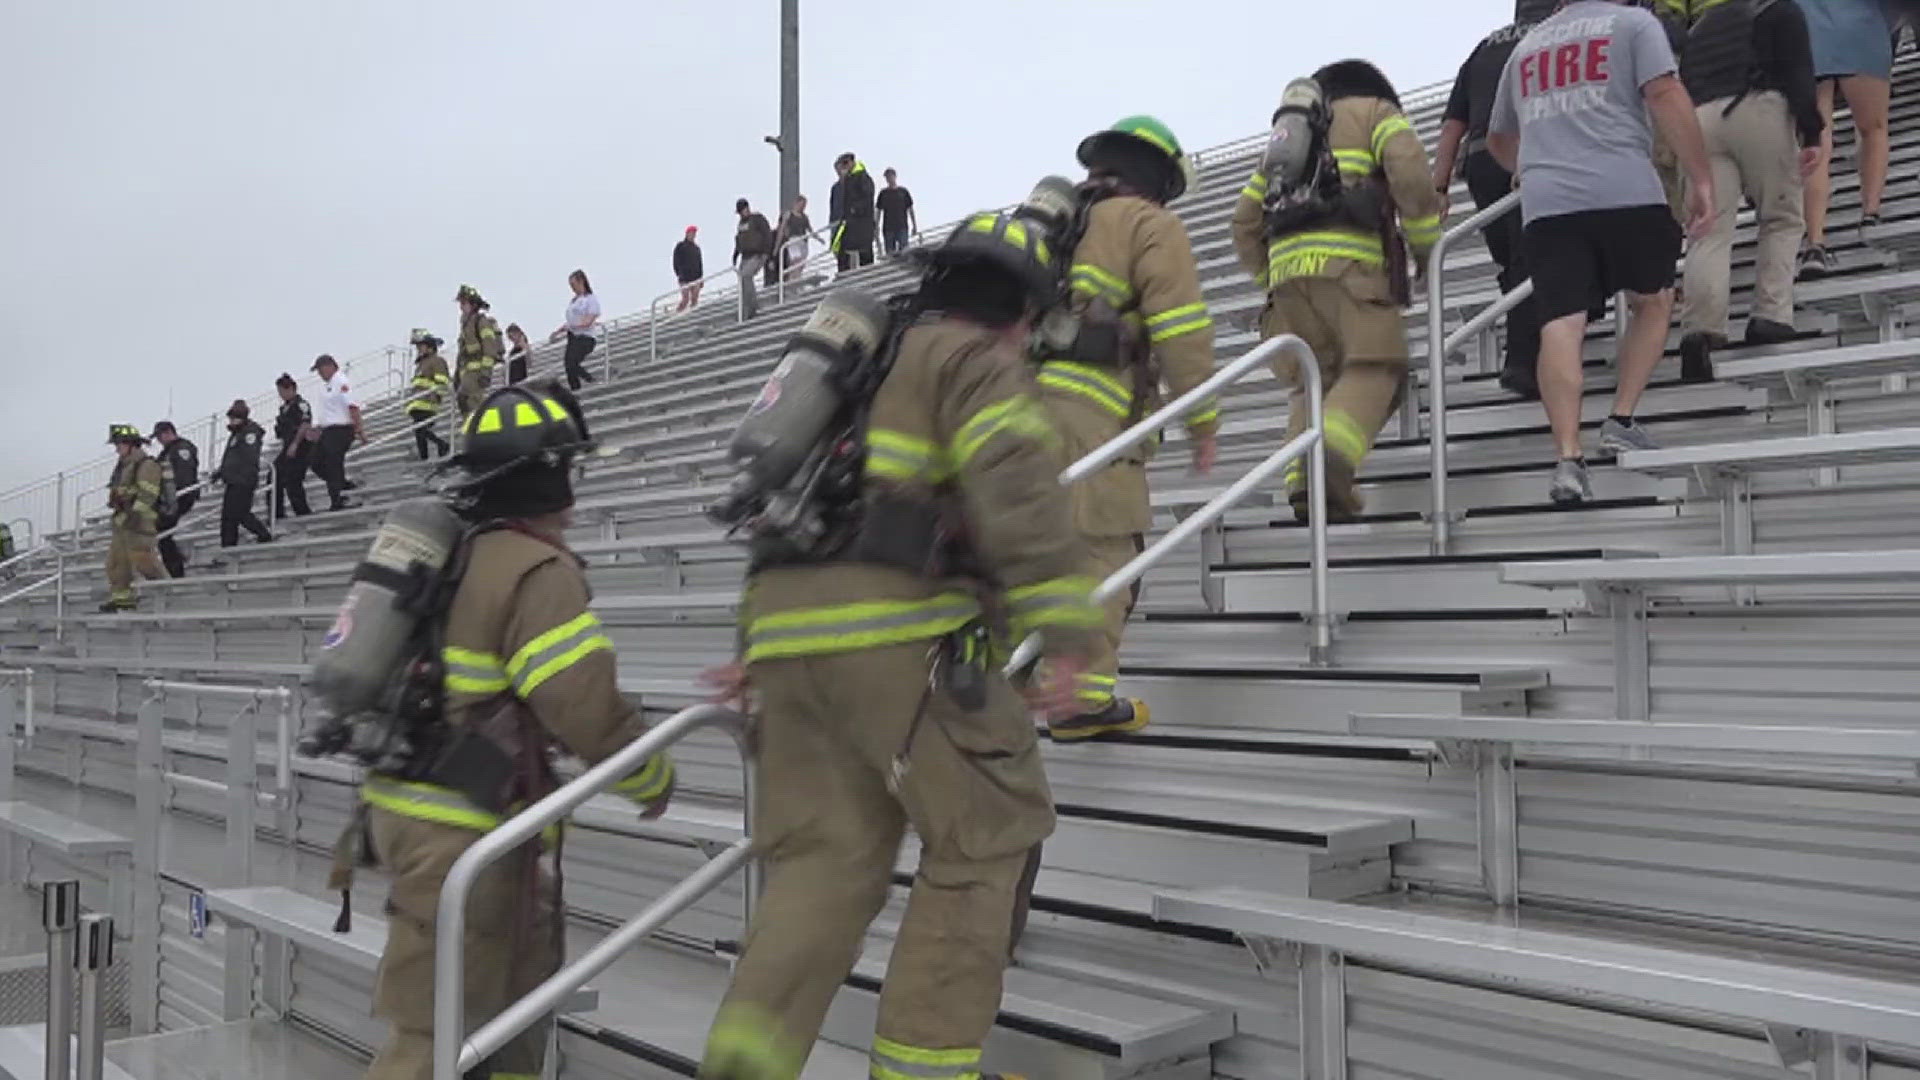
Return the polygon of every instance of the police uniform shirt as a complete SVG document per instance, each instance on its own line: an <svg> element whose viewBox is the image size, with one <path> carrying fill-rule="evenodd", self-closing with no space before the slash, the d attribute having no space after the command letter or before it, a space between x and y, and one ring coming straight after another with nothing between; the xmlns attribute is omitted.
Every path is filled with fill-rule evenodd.
<svg viewBox="0 0 1920 1080"><path fill-rule="evenodd" d="M356 404L351 395L348 381L344 372L336 370L332 377L324 381L319 400L317 425L322 428L352 425L351 408Z"/></svg>
<svg viewBox="0 0 1920 1080"><path fill-rule="evenodd" d="M183 491L196 483L198 476L198 466L197 449L192 442L183 438L175 438L159 455L163 462L172 470L177 491Z"/></svg>
<svg viewBox="0 0 1920 1080"><path fill-rule="evenodd" d="M1444 120L1457 121L1466 125L1465 148L1469 154L1483 150L1501 77L1516 46L1535 24L1529 22L1511 24L1496 31L1481 41L1459 70L1444 115Z"/></svg>
<svg viewBox="0 0 1920 1080"><path fill-rule="evenodd" d="M290 443L299 433L302 427L312 423L313 418L311 408L302 397L296 395L283 403L276 418L275 429L276 436L283 444Z"/></svg>

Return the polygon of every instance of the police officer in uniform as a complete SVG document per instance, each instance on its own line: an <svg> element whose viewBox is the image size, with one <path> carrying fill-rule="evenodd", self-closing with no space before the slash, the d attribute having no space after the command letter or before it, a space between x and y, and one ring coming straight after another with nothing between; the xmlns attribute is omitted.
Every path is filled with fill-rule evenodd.
<svg viewBox="0 0 1920 1080"><path fill-rule="evenodd" d="M1101 320L1115 329L1096 344L1087 329L1069 354L1047 356L1038 376L1043 401L1061 436L1066 463L1084 456L1163 404L1161 382L1177 397L1213 374L1214 326L1201 292L1196 263L1183 224L1165 205L1186 191L1193 169L1171 130L1151 116L1132 116L1084 139L1077 155L1090 172L1077 197L1086 202L1084 233L1067 257L1071 305L1085 323ZM1098 582L1138 555L1152 519L1145 468L1153 447L1145 444L1072 487L1071 498L1075 521L1091 555L1085 572ZM1057 741L1139 730L1150 719L1144 702L1116 697L1118 651L1138 587L1107 602L1105 630L1079 689L1080 710L1050 726ZM1210 469L1216 453L1217 408L1209 402L1184 419L1194 467L1202 475Z"/></svg>
<svg viewBox="0 0 1920 1080"><path fill-rule="evenodd" d="M220 547L227 548L237 545L239 529L244 528L261 543L273 540L270 531L255 514L253 507L260 471L264 430L250 419L250 408L244 400L235 399L227 412L229 439L222 456L217 478L223 486L220 531Z"/></svg>
<svg viewBox="0 0 1920 1080"><path fill-rule="evenodd" d="M174 423L164 420L155 425L151 437L162 445L158 457L163 467L172 470L176 495L174 512L160 516L157 526L159 533L166 534L175 528L197 502L197 488L199 484L197 447L190 441L178 435ZM158 553L170 577L178 579L184 576L185 558L172 536L164 534L157 544Z"/></svg>
<svg viewBox="0 0 1920 1080"><path fill-rule="evenodd" d="M106 613L129 611L136 606L132 584L135 574L152 581L167 575L157 553L155 539L158 528L159 508L164 480L162 464L144 452L145 439L133 425L117 424L109 428L109 440L119 457L110 477L108 503L112 511L111 538L105 567L110 593L100 610Z"/></svg>
<svg viewBox="0 0 1920 1080"><path fill-rule="evenodd" d="M313 448L312 412L310 405L297 393L297 384L291 375L284 373L276 379L276 388L282 403L275 420L275 434L281 445L275 460L274 494L276 518L285 519L290 505L293 515L306 516L311 513L304 486Z"/></svg>
<svg viewBox="0 0 1920 1080"><path fill-rule="evenodd" d="M1052 296L1054 277L1041 231L1007 215L981 214L965 221L933 255L889 373L869 404L857 540L825 561L781 563L755 551L742 604L742 667L709 674L731 700L749 683L758 703L754 837L767 870L766 890L709 1038L700 1076L733 1080L790 1080L798 1076L833 999L889 893L897 852L909 823L922 842L922 857L881 996L873 1050L873 1075L956 1080L978 1076L982 1040L993 1025L1030 862L1055 820L1029 711L987 646L998 621L1013 640L1037 631L1048 659L1036 697L1043 708L1071 711L1073 685L1098 627L1082 546L1057 484L1059 448L1021 353L1030 315ZM961 553L945 548L942 537L966 538Z"/></svg>
<svg viewBox="0 0 1920 1080"><path fill-rule="evenodd" d="M1355 480L1376 436L1398 404L1409 357L1402 316L1408 288L1403 242L1419 265L1440 237L1444 209L1424 147L1402 112L1394 87L1374 65L1360 59L1326 65L1313 75L1330 116L1327 133L1349 205L1364 208L1386 228L1361 229L1345 214L1331 213L1324 219L1269 238L1265 208L1270 178L1257 169L1235 203L1231 234L1240 263L1270 292L1260 325L1263 339L1285 334L1298 335L1315 351L1324 385L1329 521L1354 522L1364 510ZM1297 519L1306 520L1305 464L1296 459L1285 474ZM1289 440L1304 430L1310 417L1303 388L1296 387L1289 409ZM1275 362L1275 376L1284 386L1299 383L1291 354Z"/></svg>
<svg viewBox="0 0 1920 1080"><path fill-rule="evenodd" d="M470 417L455 464L467 473L458 487L461 514L478 528L464 544L467 564L442 625L444 726L436 752L423 752L403 776L374 771L362 786L374 856L391 874L389 933L377 979L373 1011L392 1025L392 1035L367 1072L368 1080L428 1080L431 1074L434 944L438 892L453 862L481 835L557 786L548 758L551 748L597 764L647 732L647 724L619 692L614 648L591 608L581 561L563 539L570 519L572 458L590 446L586 422L572 396L556 385L521 384L489 394ZM533 845L482 872L470 899L465 1001L471 1016L491 1017L552 974L561 958L563 925L560 901ZM536 1027L509 1044L467 1076L497 1080L540 1075L546 1032ZM612 789L633 801L646 818L663 812L673 786L673 762L660 754ZM506 787L475 791L476 779L458 763L497 759L511 779ZM500 744L496 733L538 731L537 747L523 753ZM335 889L351 884L336 863Z"/></svg>
<svg viewBox="0 0 1920 1080"><path fill-rule="evenodd" d="M445 457L450 451L450 445L434 428L451 381L446 361L440 356L438 350L443 341L426 329L417 328L412 331L411 342L416 350L416 368L409 387L409 400L405 409L413 426L418 459L427 461L429 444L437 445L438 456Z"/></svg>
<svg viewBox="0 0 1920 1080"><path fill-rule="evenodd" d="M455 297L461 314L457 345L457 363L456 400L462 421L472 414L486 394L491 384L494 368L502 359L503 351L498 324L489 313L490 305L472 285L461 285Z"/></svg>
<svg viewBox="0 0 1920 1080"><path fill-rule="evenodd" d="M1477 209L1483 209L1514 191L1514 177L1487 151L1487 134L1500 79L1517 44L1539 22L1553 13L1560 0L1517 0L1515 21L1484 38L1461 66L1451 91L1435 156L1434 183L1444 205L1458 163ZM1537 365L1540 340L1539 317L1531 296L1512 309L1506 317L1505 359L1499 382L1506 389L1526 399L1538 399ZM1497 282L1504 293L1529 279L1521 239L1522 216L1517 208L1485 228L1482 237L1499 270Z"/></svg>

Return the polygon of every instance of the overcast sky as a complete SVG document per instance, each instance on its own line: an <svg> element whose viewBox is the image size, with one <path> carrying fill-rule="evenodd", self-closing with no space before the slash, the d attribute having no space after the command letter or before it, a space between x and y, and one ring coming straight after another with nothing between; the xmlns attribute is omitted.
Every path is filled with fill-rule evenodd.
<svg viewBox="0 0 1920 1080"><path fill-rule="evenodd" d="M561 322L568 270L587 269L609 316L637 310L672 284L667 256L685 225L699 225L710 272L729 257L735 197L773 212L778 158L760 139L778 129L778 0L521 0L168 0L10 0L0 5L0 117L9 147L0 174L0 343L8 376L0 416L10 446L0 469L0 491L101 454L107 423L196 418L199 426L234 397L264 393L283 369L312 384L306 367L321 350L345 358L401 341L415 324L452 338L455 287L469 281L538 339ZM970 0L960 3L801 0L802 187L822 225L833 156L851 148L874 170L896 166L928 226L1018 198L1039 174L1070 171L1078 138L1126 113L1157 113L1194 150L1259 131L1288 78L1354 54L1377 61L1404 91L1450 78L1476 39L1511 15L1511 0Z"/></svg>

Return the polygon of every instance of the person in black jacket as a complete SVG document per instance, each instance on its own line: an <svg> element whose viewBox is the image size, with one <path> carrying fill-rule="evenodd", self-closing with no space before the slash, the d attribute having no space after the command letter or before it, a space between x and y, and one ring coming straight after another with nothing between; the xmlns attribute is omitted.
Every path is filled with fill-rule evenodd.
<svg viewBox="0 0 1920 1080"><path fill-rule="evenodd" d="M238 544L238 530L244 526L259 542L272 541L272 534L254 513L253 502L258 484L264 430L250 419L250 408L244 400L235 400L227 412L229 437L216 478L224 486L220 530L223 549Z"/></svg>
<svg viewBox="0 0 1920 1080"><path fill-rule="evenodd" d="M174 423L163 420L154 425L152 437L162 446L158 456L163 468L172 469L176 498L174 513L158 515L156 528L161 536L157 544L158 554L170 577L178 579L184 576L185 557L169 532L177 526L197 501L198 491L191 490L199 485L197 447L190 441L178 435Z"/></svg>
<svg viewBox="0 0 1920 1080"><path fill-rule="evenodd" d="M738 270L741 298L741 317L748 320L758 314L756 278L771 260L774 247L772 228L764 215L752 210L747 199L741 198L736 201L736 212L739 222L731 260Z"/></svg>
<svg viewBox="0 0 1920 1080"><path fill-rule="evenodd" d="M853 153L847 152L836 159L834 167L838 178L830 192L829 219L834 226L831 243L840 271L846 271L855 265L868 266L874 262L875 221L875 189L871 175Z"/></svg>
<svg viewBox="0 0 1920 1080"><path fill-rule="evenodd" d="M296 516L306 516L311 513L304 485L317 432L313 429L311 408L297 392L297 384L289 374L283 373L275 382L282 404L276 419L275 434L282 447L275 461L275 496L276 517L285 518L289 505Z"/></svg>
<svg viewBox="0 0 1920 1080"><path fill-rule="evenodd" d="M684 311L698 303L704 271L702 252L696 241L697 227L690 225L686 228L683 240L675 245L672 255L673 268L680 287L680 302L677 311Z"/></svg>

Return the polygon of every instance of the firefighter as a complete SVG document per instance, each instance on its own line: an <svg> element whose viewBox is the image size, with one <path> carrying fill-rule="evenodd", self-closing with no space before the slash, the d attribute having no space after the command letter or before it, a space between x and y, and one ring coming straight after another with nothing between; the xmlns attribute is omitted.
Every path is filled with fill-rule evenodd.
<svg viewBox="0 0 1920 1080"><path fill-rule="evenodd" d="M457 347L457 363L456 398L460 417L464 421L478 406L490 387L494 368L502 360L503 353L498 324L489 313L490 305L472 285L461 285L455 298L461 313Z"/></svg>
<svg viewBox="0 0 1920 1080"><path fill-rule="evenodd" d="M554 384L523 384L491 393L468 420L461 453L450 460L467 474L458 484L461 515L477 527L465 544L466 569L437 630L441 643L443 720L438 732L402 775L374 770L361 786L373 856L391 875L389 931L375 990L374 1013L392 1024L391 1037L366 1074L370 1080L429 1080L431 1069L435 916L439 890L451 865L477 837L557 786L549 761L549 747L597 764L644 734L648 727L618 689L614 647L590 607L582 563L563 540L573 502L570 473L573 457L591 446L579 405ZM470 901L465 966L467 1012L486 1019L530 991L557 968L564 943L561 900L538 866L539 846L531 844L481 873ZM614 788L652 818L663 812L673 787L673 762L659 754ZM536 1026L494 1055L468 1077L533 1077L541 1073L545 1032ZM332 885L349 888L352 859L342 855ZM467 766L512 779L489 787ZM520 751L501 744L502 732Z"/></svg>
<svg viewBox="0 0 1920 1080"><path fill-rule="evenodd" d="M112 512L111 539L105 568L111 593L100 609L104 613L128 612L136 606L132 583L135 574L150 581L168 576L155 548L165 479L161 463L144 452L145 439L134 425L118 424L109 427L109 440L119 457L110 477L108 504Z"/></svg>
<svg viewBox="0 0 1920 1080"><path fill-rule="evenodd" d="M428 330L417 328L412 331L411 341L416 351L416 368L410 384L409 398L406 411L413 426L418 458L422 461L428 460L428 444L437 445L437 456L445 457L450 451L449 443L434 430L434 424L442 407L450 382L449 370L438 350L443 341Z"/></svg>
<svg viewBox="0 0 1920 1080"><path fill-rule="evenodd" d="M156 524L159 534L167 534L176 528L197 501L199 484L197 447L190 441L178 435L176 427L171 421L163 420L154 425L151 438L159 442L162 448L157 456L164 467L171 470L176 494L173 512L161 516ZM162 535L157 544L158 554L170 577L177 579L183 577L186 559L172 535Z"/></svg>
<svg viewBox="0 0 1920 1080"><path fill-rule="evenodd" d="M1214 368L1214 333L1187 233L1166 204L1186 191L1193 169L1172 131L1151 116L1133 116L1082 140L1077 156L1090 173L1078 196L1092 202L1084 216L1084 232L1067 259L1071 304L1085 323L1104 317L1119 324L1097 344L1085 329L1072 354L1046 356L1038 378L1044 402L1062 439L1065 461L1076 461L1162 405L1161 382L1177 397L1205 380ZM1154 446L1147 443L1074 486L1070 495L1075 519L1091 556L1086 572L1098 582L1139 554L1151 519L1146 467ZM1078 714L1050 725L1056 741L1140 730L1150 719L1145 702L1115 697L1119 645L1138 592L1137 587L1107 602L1105 631L1079 690ZM1216 453L1217 407L1208 402L1184 420L1196 472L1209 471Z"/></svg>
<svg viewBox="0 0 1920 1080"><path fill-rule="evenodd" d="M754 840L767 869L767 885L707 1045L700 1076L733 1080L792 1080L799 1075L827 1010L887 898L903 832L910 823L923 845L880 1002L872 1055L874 1077L976 1078L982 1042L995 1021L1003 973L1040 843L1053 829L1054 813L1028 708L986 647L998 630L1042 634L1047 662L1030 694L1041 709L1071 711L1074 680L1098 628L1080 543L1057 485L1057 443L1034 395L1022 348L1029 318L1054 288L1044 239L1011 216L986 213L969 218L928 260L915 320L900 339L892 368L870 402L857 557L777 566L754 560L742 604L743 663L708 675L731 701L749 684L758 704ZM942 537L966 538L966 549L927 573Z"/></svg>
<svg viewBox="0 0 1920 1080"><path fill-rule="evenodd" d="M1427 152L1404 115L1394 88L1377 68L1363 60L1346 60L1323 67L1311 77L1323 98L1325 132L1343 187L1340 205L1317 220L1270 237L1265 209L1270 177L1257 169L1241 192L1232 216L1232 238L1240 262L1269 293L1261 324L1262 339L1294 333L1313 349L1324 381L1329 521L1353 523L1365 509L1355 481L1373 441L1398 404L1409 358L1401 311L1408 301L1406 247L1420 266L1440 236L1445 202L1435 188ZM1306 521L1308 503L1302 458L1294 460L1285 474L1296 519ZM1310 422L1304 391L1297 384L1289 407L1289 440ZM1275 377L1285 386L1299 383L1291 356L1275 360Z"/></svg>

